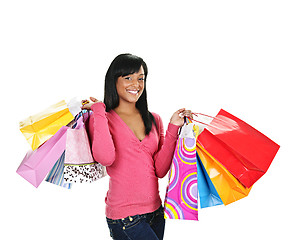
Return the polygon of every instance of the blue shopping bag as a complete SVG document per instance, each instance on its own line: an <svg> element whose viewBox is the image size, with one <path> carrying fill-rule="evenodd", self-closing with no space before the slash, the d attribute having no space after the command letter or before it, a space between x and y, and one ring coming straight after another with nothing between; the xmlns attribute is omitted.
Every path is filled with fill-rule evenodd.
<svg viewBox="0 0 295 240"><path fill-rule="evenodd" d="M218 205L222 205L223 203L212 182L202 163L200 158L197 152L197 170L198 184L198 188L200 200L200 204L201 208L211 207L214 206Z"/></svg>

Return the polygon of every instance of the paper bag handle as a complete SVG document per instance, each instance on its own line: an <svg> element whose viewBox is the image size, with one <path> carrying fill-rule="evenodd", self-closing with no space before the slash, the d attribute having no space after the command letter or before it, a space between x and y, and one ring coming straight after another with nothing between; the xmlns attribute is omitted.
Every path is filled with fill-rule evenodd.
<svg viewBox="0 0 295 240"><path fill-rule="evenodd" d="M203 116L217 120L221 122L227 123L225 121L217 117L213 117L205 114L199 113L193 113L192 111L192 115L199 117L197 116L199 115ZM196 122L200 123L209 127L211 127L219 129L219 128L213 125L200 121L190 118L189 118L190 120Z"/></svg>

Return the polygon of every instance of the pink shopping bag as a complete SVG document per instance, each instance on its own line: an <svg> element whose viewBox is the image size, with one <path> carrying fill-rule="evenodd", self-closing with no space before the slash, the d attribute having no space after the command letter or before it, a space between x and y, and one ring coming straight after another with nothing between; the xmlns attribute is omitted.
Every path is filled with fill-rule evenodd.
<svg viewBox="0 0 295 240"><path fill-rule="evenodd" d="M37 188L49 172L65 150L66 144L66 134L68 127L64 126L58 130L58 132L42 145L34 151L30 150L26 155L18 168L16 172L30 183Z"/></svg>
<svg viewBox="0 0 295 240"><path fill-rule="evenodd" d="M169 176L169 183L167 189L164 207L165 219L177 219L194 220L198 220L198 189L197 170L196 147L196 138L183 137L179 137L174 154L173 160L170 171ZM185 125L183 128L187 127Z"/></svg>
<svg viewBox="0 0 295 240"><path fill-rule="evenodd" d="M66 148L64 162L64 171L63 169L65 183L90 183L99 179L106 176L106 168L97 162L93 159L91 150L89 140L86 129L85 124L89 116L89 111L86 117L86 113L81 112L77 118L75 126L67 131Z"/></svg>

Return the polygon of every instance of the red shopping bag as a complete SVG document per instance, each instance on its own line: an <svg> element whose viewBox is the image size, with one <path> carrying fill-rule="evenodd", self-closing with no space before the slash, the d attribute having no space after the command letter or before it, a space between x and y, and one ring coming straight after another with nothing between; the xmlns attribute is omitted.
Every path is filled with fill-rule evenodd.
<svg viewBox="0 0 295 240"><path fill-rule="evenodd" d="M199 136L197 140L200 145L205 149L230 172L246 187L249 188L261 177L265 174L274 158L280 146L251 126L238 118L221 109L217 115L203 132Z"/></svg>

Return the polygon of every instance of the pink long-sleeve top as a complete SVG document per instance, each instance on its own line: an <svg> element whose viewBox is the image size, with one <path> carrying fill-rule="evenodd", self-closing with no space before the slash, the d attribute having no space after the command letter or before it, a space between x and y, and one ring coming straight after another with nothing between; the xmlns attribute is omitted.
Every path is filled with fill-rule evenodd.
<svg viewBox="0 0 295 240"><path fill-rule="evenodd" d="M153 113L158 129L153 125L151 132L141 142L132 131L116 112L112 110L108 112L105 111L105 105L102 103L94 103L91 108L93 112L89 120L89 133L92 146L92 152L95 160L105 166L108 174L110 178L109 183L109 189L105 198L106 206L106 216L111 219L119 219L134 215L152 212L158 209L162 202L160 198L158 187L158 178L164 177L169 170L172 160L178 134L179 127L169 123L165 137L162 121L158 114Z"/></svg>

